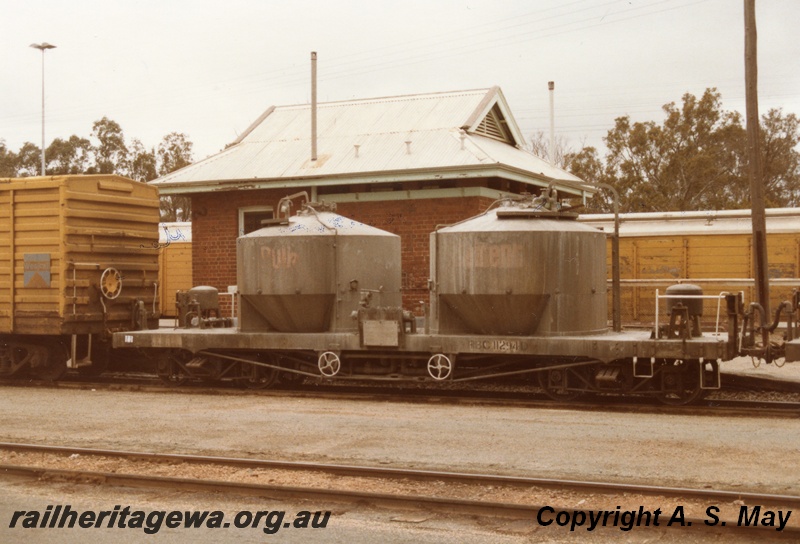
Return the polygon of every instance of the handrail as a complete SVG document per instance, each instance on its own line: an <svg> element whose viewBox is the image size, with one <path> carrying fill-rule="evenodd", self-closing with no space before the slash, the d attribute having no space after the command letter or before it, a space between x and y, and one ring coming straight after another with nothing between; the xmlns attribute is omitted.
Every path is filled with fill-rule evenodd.
<svg viewBox="0 0 800 544"><path fill-rule="evenodd" d="M671 295L660 295L658 289L655 290L655 339L660 339L659 310L659 299L708 299L710 300L717 299L718 302L714 336L719 336L719 326L721 310L721 302L725 297L732 293L726 292L722 292L718 295L687 295L683 294Z"/></svg>
<svg viewBox="0 0 800 544"><path fill-rule="evenodd" d="M754 285L755 280L751 278L667 278L660 279L655 278L651 279L621 279L621 284L645 287L662 285L666 283L673 284L700 284L704 283L711 284L722 284L736 286L749 286ZM789 286L800 285L800 278L775 278L770 280L770 284ZM613 280L609 279L606 281L610 282Z"/></svg>

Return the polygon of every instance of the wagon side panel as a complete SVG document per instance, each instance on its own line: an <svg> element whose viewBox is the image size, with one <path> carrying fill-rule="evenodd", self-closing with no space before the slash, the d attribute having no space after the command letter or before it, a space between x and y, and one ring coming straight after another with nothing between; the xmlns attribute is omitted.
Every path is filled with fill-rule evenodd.
<svg viewBox="0 0 800 544"><path fill-rule="evenodd" d="M149 313L157 312L158 278L158 232L159 204L156 188L118 176L88 176L70 178L62 186L62 222L64 251L64 333L99 333L130 329L132 325L132 308L136 300L143 300Z"/></svg>
<svg viewBox="0 0 800 544"><path fill-rule="evenodd" d="M59 295L63 282L60 271L62 256L59 240L60 224L60 214L58 182L50 178L28 180L4 179L0 185L0 229L3 233L0 254L0 332L30 334L47 334L59 330L62 302Z"/></svg>

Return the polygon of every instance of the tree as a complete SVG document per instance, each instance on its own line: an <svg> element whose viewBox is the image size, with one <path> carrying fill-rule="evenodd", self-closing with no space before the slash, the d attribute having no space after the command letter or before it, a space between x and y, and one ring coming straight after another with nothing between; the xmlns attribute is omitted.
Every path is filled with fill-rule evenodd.
<svg viewBox="0 0 800 544"><path fill-rule="evenodd" d="M583 180L589 183L609 183L611 175L607 173L606 168L599 156L596 147L588 146L575 153L567 153L564 158L564 168ZM600 190L587 203L584 210L588 212L608 212L613 210L613 197L608 191Z"/></svg>
<svg viewBox="0 0 800 544"><path fill-rule="evenodd" d="M628 116L620 117L604 139L608 150L604 161L600 160L595 149L587 148L565 158L569 168L577 176L588 181L608 183L616 187L620 196L620 209L625 212L741 208L749 205L749 186L747 172L746 134L739 113L722 111L720 94L714 88L706 90L700 99L688 93L683 96L681 107L672 102L663 107L666 117L662 125L652 121L632 123ZM795 115L784 116L780 110L772 110L762 117L762 151L765 163L771 165L766 183L766 200L771 206L788 206L797 202L800 185L797 145L800 132ZM604 194L590 201L590 208L610 212L610 203Z"/></svg>
<svg viewBox="0 0 800 544"><path fill-rule="evenodd" d="M551 152L549 135L546 137L543 131L538 131L530 137L529 150L535 155L551 164L560 168L565 168L567 157L574 153L573 149L569 145L566 138L561 135L556 135L555 140L555 148L554 153L556 161L552 161L550 157Z"/></svg>
<svg viewBox="0 0 800 544"><path fill-rule="evenodd" d="M17 155L7 149L6 145L4 140L0 139L0 177L12 177L16 176L17 166Z"/></svg>
<svg viewBox="0 0 800 544"><path fill-rule="evenodd" d="M159 145L157 152L159 166L158 170L160 177L192 164L192 149L193 145L183 133L172 132L165 137ZM189 221L191 216L191 198L186 196L171 195L161 197L161 221Z"/></svg>
<svg viewBox="0 0 800 544"><path fill-rule="evenodd" d="M144 182L148 182L157 178L156 155L154 149L147 150L139 139L133 139L130 147L129 166L128 176L132 179Z"/></svg>
<svg viewBox="0 0 800 544"><path fill-rule="evenodd" d="M629 117L618 118L613 130L609 132L606 141L609 151L606 163L616 178L623 209L631 211L683 210L712 209L731 206L726 194L732 181L729 175L735 164L725 160L731 155L726 150L727 141L720 134L742 127L736 114L724 115L720 112L720 95L713 90L707 90L699 101L691 94L685 93L681 109L670 103L662 108L668 116L662 126L652 121L631 124Z"/></svg>
<svg viewBox="0 0 800 544"><path fill-rule="evenodd" d="M29 142L25 142L17 154L16 171L16 175L19 177L37 176L41 174L41 151L39 147Z"/></svg>
<svg viewBox="0 0 800 544"><path fill-rule="evenodd" d="M125 144L122 130L119 124L114 121L104 117L100 120L95 122L93 126L92 134L99 142L95 149L95 160L96 166L93 173L108 174L127 171L128 167L128 150Z"/></svg>
<svg viewBox="0 0 800 544"><path fill-rule="evenodd" d="M800 206L800 152L800 120L793 114L784 115L781 109L772 109L762 116L761 129L762 143L761 141L763 175L765 186L765 204L770 207Z"/></svg>
<svg viewBox="0 0 800 544"><path fill-rule="evenodd" d="M173 132L163 138L162 142L159 144L157 153L159 161L159 175L163 176L191 164L192 162L192 150L193 144L188 140L186 134Z"/></svg>
<svg viewBox="0 0 800 544"><path fill-rule="evenodd" d="M99 174L118 174L146 183L192 163L192 143L185 134L173 132L164 137L158 148L147 149L141 141L134 138L128 148L120 124L106 117L93 123L92 135L98 143L94 146L89 139L73 135L67 140L57 138L46 148L47 174L54 175ZM16 154L8 149L4 139L0 138L0 177L24 177L41 175L41 149L27 141ZM189 197L172 197L178 199L175 203L168 202L167 215L174 220L178 217L184 220L189 218L191 203Z"/></svg>
<svg viewBox="0 0 800 544"><path fill-rule="evenodd" d="M85 173L89 167L90 158L93 152L90 140L73 135L67 141L57 138L48 146L46 151L47 171L51 175L70 175Z"/></svg>

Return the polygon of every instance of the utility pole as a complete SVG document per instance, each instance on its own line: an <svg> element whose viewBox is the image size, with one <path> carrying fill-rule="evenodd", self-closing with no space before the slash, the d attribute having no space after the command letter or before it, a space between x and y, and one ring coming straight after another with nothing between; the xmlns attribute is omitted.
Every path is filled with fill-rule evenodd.
<svg viewBox="0 0 800 544"><path fill-rule="evenodd" d="M753 236L753 252L756 299L765 311L765 320L770 318L769 299L768 266L766 240L766 227L763 188L763 171L761 161L757 82L757 35L755 15L755 0L744 0L745 38L746 123L748 146L748 170L750 181L751 213Z"/></svg>
<svg viewBox="0 0 800 544"><path fill-rule="evenodd" d="M41 160L41 176L46 176L45 167L46 169L45 151L45 83L44 54L46 50L56 48L56 46L43 41L41 44L31 44L30 47L40 50L42 53L42 64L41 68L42 74L41 80L42 88L41 100L42 104L42 116L41 129L42 137Z"/></svg>

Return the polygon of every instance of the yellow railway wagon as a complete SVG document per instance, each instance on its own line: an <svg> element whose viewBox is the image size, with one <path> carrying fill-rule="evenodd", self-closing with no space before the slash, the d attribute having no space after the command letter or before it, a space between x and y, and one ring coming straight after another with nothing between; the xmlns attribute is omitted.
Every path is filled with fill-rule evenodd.
<svg viewBox="0 0 800 544"><path fill-rule="evenodd" d="M191 222L172 222L160 224L159 278L159 294L160 312L163 317L177 317L177 310L175 304L177 291L188 291L193 287L192 280L192 247Z"/></svg>
<svg viewBox="0 0 800 544"><path fill-rule="evenodd" d="M620 260L622 321L629 324L650 326L655 320L656 290L662 295L667 287L676 283L689 283L699 285L706 296L716 296L723 292L744 292L746 301L755 301L751 218L749 210L727 210L723 211L620 214ZM770 288L770 307L773 312L782 301L791 299L793 289L800 288L800 209L788 208L766 210L768 264ZM583 215L580 221L603 229L609 235L613 233L614 215ZM703 321L708 327L717 319L717 300L704 300ZM659 322L666 319L665 301L661 299L659 305ZM608 238L608 274L611 278L611 242ZM726 311L722 308L722 320Z"/></svg>
<svg viewBox="0 0 800 544"><path fill-rule="evenodd" d="M91 364L92 342L101 341L112 332L157 325L158 251L159 200L156 187L114 175L87 175L0 179L0 365L0 374L13 373L27 365L42 377L54 377L68 366L72 368Z"/></svg>

